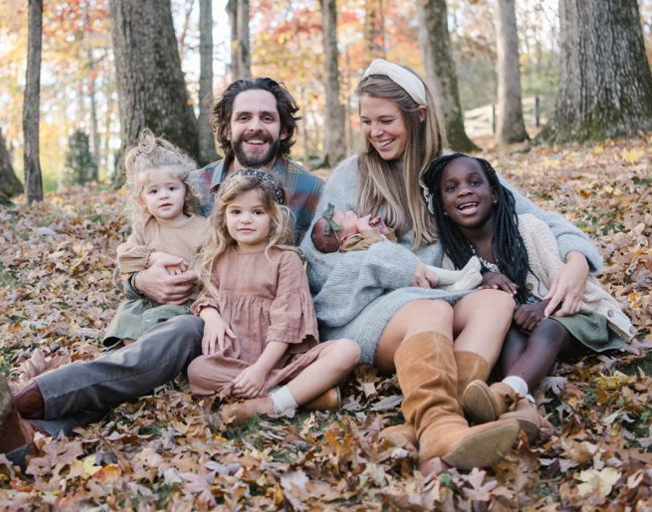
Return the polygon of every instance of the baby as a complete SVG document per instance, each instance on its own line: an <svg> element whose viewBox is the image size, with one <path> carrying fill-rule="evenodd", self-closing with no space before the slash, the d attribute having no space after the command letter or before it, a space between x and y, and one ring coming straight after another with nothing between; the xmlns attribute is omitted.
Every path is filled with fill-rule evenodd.
<svg viewBox="0 0 652 512"><path fill-rule="evenodd" d="M316 249L323 253L344 252L364 250L368 249L372 244L385 240L396 242L396 237L391 229L386 226L381 217L372 218L368 215L359 218L352 210L344 212L335 208L330 202L321 217L314 225L311 234L311 239ZM428 265L428 269L437 275L439 287L447 291L459 291L477 287L482 281L480 261L474 255L462 269L457 271L452 271Z"/></svg>

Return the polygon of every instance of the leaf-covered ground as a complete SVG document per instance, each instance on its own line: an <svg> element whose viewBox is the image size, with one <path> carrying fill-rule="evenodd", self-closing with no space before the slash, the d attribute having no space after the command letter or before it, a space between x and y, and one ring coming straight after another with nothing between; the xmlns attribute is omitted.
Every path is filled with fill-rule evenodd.
<svg viewBox="0 0 652 512"><path fill-rule="evenodd" d="M429 479L417 473L411 458L378 442L378 433L384 426L401 421L397 380L378 375L372 368L361 367L344 389L345 408L337 413L300 413L292 419L260 419L242 428L213 433L206 427L203 402L192 400L183 377L148 396L121 406L102 421L67 439L38 438L39 456L32 458L25 476L6 467L0 457L0 508L80 509L92 507L147 510L158 509L329 509L556 510L645 510L652 507L652 357L647 353L652 323L652 135L642 139L587 146L537 147L529 152L485 153L499 171L541 206L561 212L592 236L606 257L602 280L624 306L640 333L627 352L616 352L557 367L538 392L540 402L558 428L549 440L529 447L524 437L507 460L489 469L462 473L452 470ZM47 196L45 202L32 208L0 208L0 370L16 381L34 373L47 362L33 352L38 348L46 359L88 360L100 354L98 337L111 319L119 297L111 283L115 247L127 233L123 194L87 189Z"/></svg>

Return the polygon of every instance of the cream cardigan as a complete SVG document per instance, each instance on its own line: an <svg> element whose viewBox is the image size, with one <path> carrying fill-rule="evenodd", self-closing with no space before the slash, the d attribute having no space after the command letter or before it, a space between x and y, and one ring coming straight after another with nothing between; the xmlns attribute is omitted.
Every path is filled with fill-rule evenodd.
<svg viewBox="0 0 652 512"><path fill-rule="evenodd" d="M555 236L545 222L530 214L523 214L518 216L519 224L519 231L525 243L530 269L526 281L527 288L536 298L543 299L548 292L554 278L560 271L564 264L561 258ZM587 281L586 287L581 306L581 311L594 311L606 317L610 328L624 340L630 340L635 336L636 330L627 316L623 313L620 305L601 285L596 277L590 276ZM443 268L454 269L452 262L446 255L443 262Z"/></svg>

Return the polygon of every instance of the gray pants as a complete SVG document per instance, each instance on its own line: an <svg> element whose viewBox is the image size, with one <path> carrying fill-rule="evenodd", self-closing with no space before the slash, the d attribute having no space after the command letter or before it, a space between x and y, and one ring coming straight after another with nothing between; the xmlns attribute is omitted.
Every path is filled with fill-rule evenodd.
<svg viewBox="0 0 652 512"><path fill-rule="evenodd" d="M76 362L36 377L36 381L44 400L44 420L34 421L38 426L52 435L57 435L61 431L69 435L75 426L85 425L99 420L112 408L128 400L139 397L172 380L195 358L201 355L201 345L204 324L202 320L192 315L184 315L170 319L151 329L133 344L108 353L92 361Z"/></svg>

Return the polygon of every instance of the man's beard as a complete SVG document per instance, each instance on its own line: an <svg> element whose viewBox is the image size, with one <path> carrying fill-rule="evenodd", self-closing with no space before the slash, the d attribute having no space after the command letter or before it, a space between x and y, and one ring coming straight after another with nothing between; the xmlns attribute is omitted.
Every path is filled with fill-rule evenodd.
<svg viewBox="0 0 652 512"><path fill-rule="evenodd" d="M242 167L265 167L274 160L278 155L281 143L280 139L273 140L269 134L259 134L248 135L245 139L244 135L232 143L235 156ZM247 155L243 147L244 142L252 139L258 139L270 144L268 150L262 154Z"/></svg>

